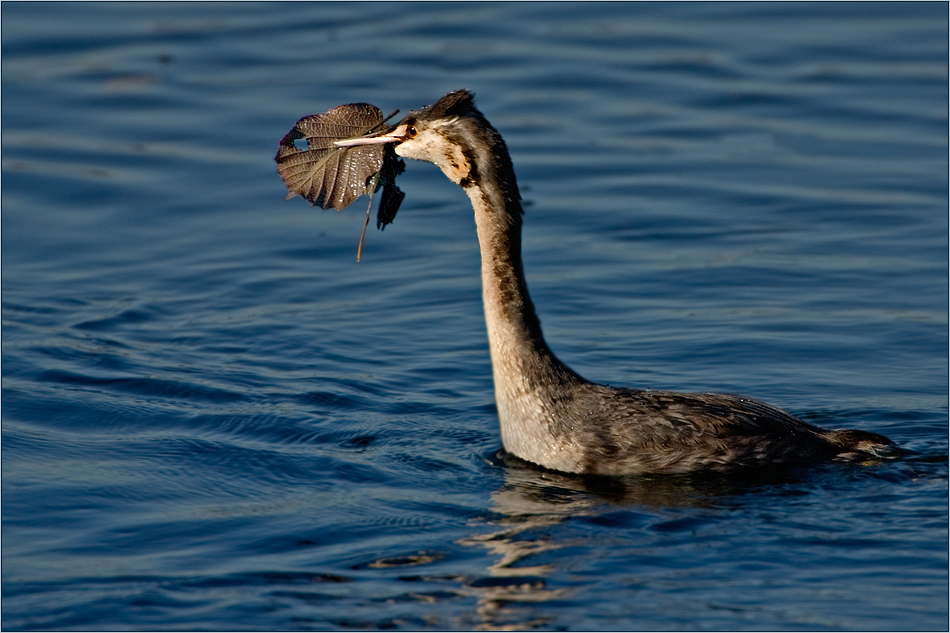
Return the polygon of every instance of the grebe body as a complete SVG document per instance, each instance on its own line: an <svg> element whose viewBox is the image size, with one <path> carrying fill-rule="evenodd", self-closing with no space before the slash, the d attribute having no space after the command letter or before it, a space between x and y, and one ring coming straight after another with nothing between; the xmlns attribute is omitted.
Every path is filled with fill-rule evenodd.
<svg viewBox="0 0 950 633"><path fill-rule="evenodd" d="M501 435L505 450L520 458L557 471L605 475L637 473L671 473L809 463L817 461L893 457L900 451L883 435L854 430L827 430L805 423L784 411L754 399L722 394L696 394L616 388L587 381L554 356L546 343L525 281L521 253L522 206L514 171L504 140L475 107L472 93L462 90L450 93L431 106L410 113L388 132L336 142L343 147L392 142L398 156L432 162L467 193L473 207L480 248L483 298Z"/></svg>

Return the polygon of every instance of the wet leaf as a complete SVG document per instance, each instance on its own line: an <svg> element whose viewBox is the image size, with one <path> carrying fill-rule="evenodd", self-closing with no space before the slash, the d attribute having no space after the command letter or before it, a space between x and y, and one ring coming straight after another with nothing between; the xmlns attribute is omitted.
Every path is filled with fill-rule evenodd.
<svg viewBox="0 0 950 633"><path fill-rule="evenodd" d="M373 177L383 169L385 163L389 163L387 170L393 173L392 178L380 178L378 182L388 188L396 189L392 182L398 170L391 164L396 160L391 148L381 145L366 145L340 148L334 145L335 141L384 130L384 119L380 110L371 104L357 103L337 106L324 113L307 116L297 121L293 129L281 139L276 157L278 172L289 190L288 199L300 194L313 205L326 209L332 207L342 210L362 195L374 193L368 187ZM392 209L387 217L395 216Z"/></svg>

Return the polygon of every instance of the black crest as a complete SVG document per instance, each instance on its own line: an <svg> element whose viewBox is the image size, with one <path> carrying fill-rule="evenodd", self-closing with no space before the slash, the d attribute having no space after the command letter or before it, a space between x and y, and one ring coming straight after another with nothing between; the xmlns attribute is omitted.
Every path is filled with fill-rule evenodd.
<svg viewBox="0 0 950 633"><path fill-rule="evenodd" d="M456 113L460 114L474 107L474 94L468 90L464 89L448 93L439 100L439 101L423 110L427 118L438 118L451 115Z"/></svg>

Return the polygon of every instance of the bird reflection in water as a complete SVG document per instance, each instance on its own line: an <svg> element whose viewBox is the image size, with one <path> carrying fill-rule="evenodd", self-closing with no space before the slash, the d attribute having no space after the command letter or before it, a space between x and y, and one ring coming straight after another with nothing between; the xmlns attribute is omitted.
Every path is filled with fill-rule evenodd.
<svg viewBox="0 0 950 633"><path fill-rule="evenodd" d="M605 477L572 475L539 469L503 451L499 456L505 472L505 484L493 493L491 510L496 513L494 518L477 520L476 524L498 526L496 531L461 539L457 543L467 546L483 547L499 558L487 568L487 576L466 582L462 592L478 597L476 630L521 630L549 626L554 616L544 614L540 603L570 598L582 590L574 587L551 587L546 578L556 570L558 564L549 560L540 563L527 560L559 549L597 545L584 538L551 538L552 527L582 516L599 523L607 514L628 512L642 515L646 524L655 524L662 516L678 509L722 507L724 500L773 486L791 485L799 481L798 469L782 469L757 472L755 477L724 474Z"/></svg>
<svg viewBox="0 0 950 633"><path fill-rule="evenodd" d="M549 618L535 614L534 610L526 607L523 603L539 603L566 597L570 589L548 589L544 577L554 568L551 563L538 565L516 566L522 559L566 546L551 542L546 535L519 540L517 536L529 530L542 529L561 521L564 517L551 514L519 514L501 519L502 529L491 533L458 540L461 545L486 547L492 554L501 556L499 560L488 568L488 575L467 584L466 591L478 597L477 615L480 621L479 630L522 630L542 626L548 623ZM510 492L504 489L493 496L496 511L505 512L499 507L497 495L504 497Z"/></svg>

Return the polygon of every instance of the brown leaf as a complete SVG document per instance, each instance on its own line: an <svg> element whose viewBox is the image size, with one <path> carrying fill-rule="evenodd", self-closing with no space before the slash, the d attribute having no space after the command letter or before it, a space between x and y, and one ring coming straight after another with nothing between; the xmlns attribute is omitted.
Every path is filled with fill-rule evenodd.
<svg viewBox="0 0 950 633"><path fill-rule="evenodd" d="M276 157L278 172L289 190L288 199L301 194L311 205L342 210L361 195L369 193L368 186L372 177L382 169L387 149L382 145L366 145L340 148L333 144L338 140L356 137L381 128L384 122L381 111L371 104L358 103L337 106L324 113L307 116L297 121L293 129L281 139ZM306 150L296 144L299 140L306 140Z"/></svg>

